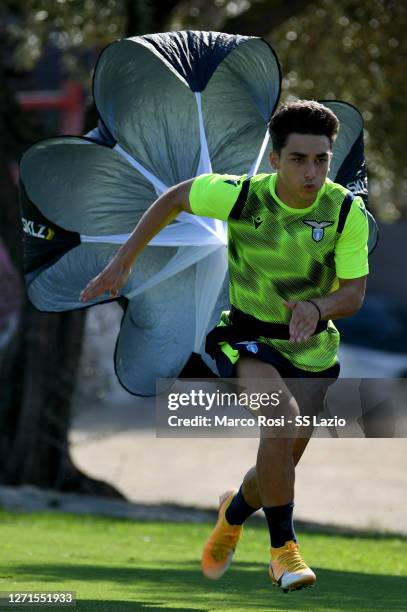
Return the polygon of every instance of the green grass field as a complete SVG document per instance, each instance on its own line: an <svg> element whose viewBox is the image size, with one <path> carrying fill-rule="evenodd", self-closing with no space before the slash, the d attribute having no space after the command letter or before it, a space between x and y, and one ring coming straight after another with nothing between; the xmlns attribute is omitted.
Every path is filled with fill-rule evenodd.
<svg viewBox="0 0 407 612"><path fill-rule="evenodd" d="M1 559L0 564L0 591L34 590L39 591L74 590L78 596L75 610L127 612L135 610L199 610L204 611L237 610L289 610L318 612L340 610L356 611L381 610L385 612L407 610L407 541L391 537L351 537L305 533L298 533L304 557L317 573L318 581L314 589L285 594L271 585L267 574L268 552L268 535L265 529L249 525L238 548L232 568L219 582L211 582L202 577L199 566L201 548L211 528L209 524L148 523L54 514L19 514L0 512ZM25 607L24 610L57 609L41 607Z"/></svg>

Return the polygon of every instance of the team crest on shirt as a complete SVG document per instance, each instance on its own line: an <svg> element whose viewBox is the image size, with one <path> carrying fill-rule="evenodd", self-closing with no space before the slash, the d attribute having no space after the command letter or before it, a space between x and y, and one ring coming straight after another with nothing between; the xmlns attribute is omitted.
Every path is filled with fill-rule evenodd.
<svg viewBox="0 0 407 612"><path fill-rule="evenodd" d="M316 242L318 242L322 240L324 236L324 229L329 226L333 225L333 222L325 221L319 222L308 220L304 220L303 222L308 225L312 228L312 239Z"/></svg>

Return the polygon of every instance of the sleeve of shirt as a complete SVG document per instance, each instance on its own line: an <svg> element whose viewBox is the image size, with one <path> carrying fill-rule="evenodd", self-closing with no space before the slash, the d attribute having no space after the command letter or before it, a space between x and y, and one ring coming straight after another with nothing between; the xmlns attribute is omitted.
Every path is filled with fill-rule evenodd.
<svg viewBox="0 0 407 612"><path fill-rule="evenodd" d="M337 277L343 279L352 279L361 277L367 275L369 271L368 260L368 221L365 207L361 197L356 197L353 201L341 235L336 243L335 252L335 264Z"/></svg>
<svg viewBox="0 0 407 612"><path fill-rule="evenodd" d="M189 196L189 201L192 212L196 215L213 218L226 221L240 193L245 176L242 177L233 175L207 174L203 174L195 179L192 184Z"/></svg>

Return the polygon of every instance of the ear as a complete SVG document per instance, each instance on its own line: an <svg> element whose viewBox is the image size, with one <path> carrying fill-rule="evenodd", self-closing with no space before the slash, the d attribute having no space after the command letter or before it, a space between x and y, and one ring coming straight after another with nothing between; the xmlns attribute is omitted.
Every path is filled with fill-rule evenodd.
<svg viewBox="0 0 407 612"><path fill-rule="evenodd" d="M274 170L278 170L279 166L279 155L274 150L270 152L269 156L269 160L271 165Z"/></svg>

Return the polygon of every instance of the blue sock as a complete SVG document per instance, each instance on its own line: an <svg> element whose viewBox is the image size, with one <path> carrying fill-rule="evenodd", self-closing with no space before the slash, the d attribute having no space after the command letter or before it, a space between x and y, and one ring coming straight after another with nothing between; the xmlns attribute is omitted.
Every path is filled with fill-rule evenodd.
<svg viewBox="0 0 407 612"><path fill-rule="evenodd" d="M271 546L274 547L282 547L286 542L291 540L296 541L293 523L293 513L294 503L290 503L285 505L270 507L264 507L263 510L265 514L270 534Z"/></svg>
<svg viewBox="0 0 407 612"><path fill-rule="evenodd" d="M242 487L240 487L239 491L233 499L226 511L225 516L227 522L231 525L242 525L250 515L254 513L257 509L250 506L244 499L242 491Z"/></svg>

